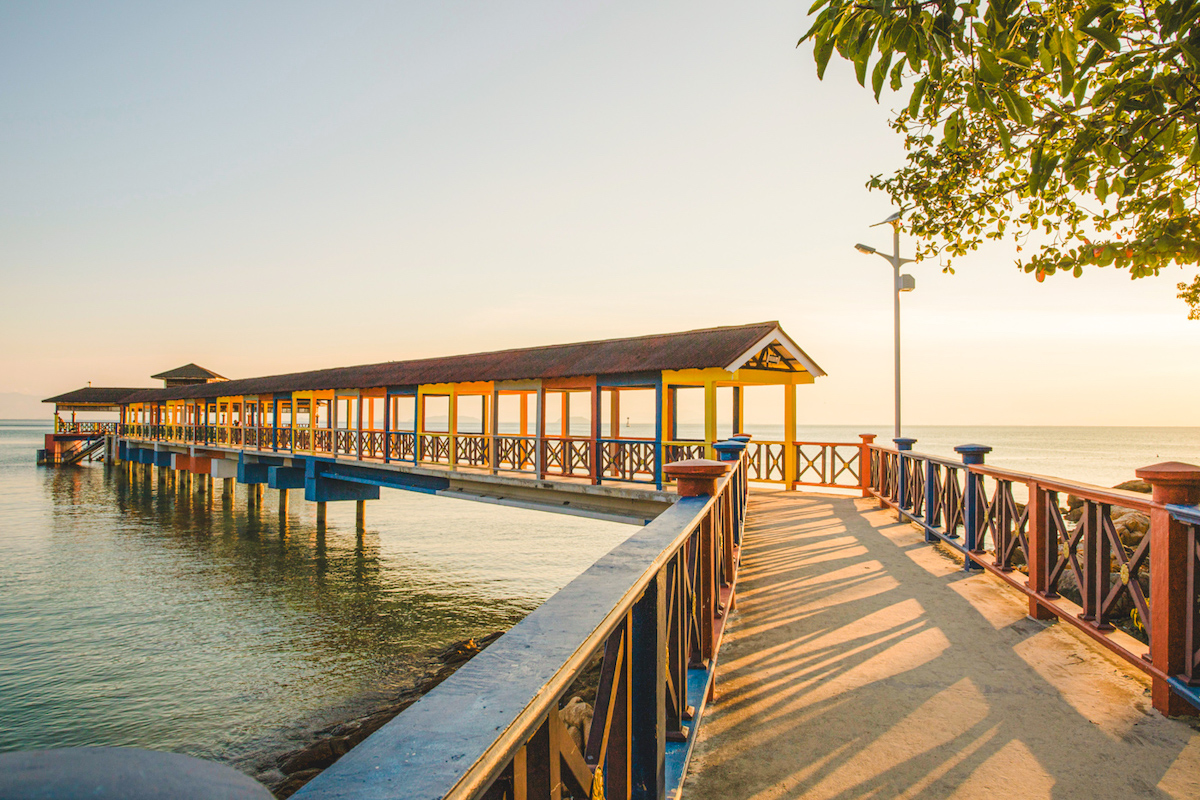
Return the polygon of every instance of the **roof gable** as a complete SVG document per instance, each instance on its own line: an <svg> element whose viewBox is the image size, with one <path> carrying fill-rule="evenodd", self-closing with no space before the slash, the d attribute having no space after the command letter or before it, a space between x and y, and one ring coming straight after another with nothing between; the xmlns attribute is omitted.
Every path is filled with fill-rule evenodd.
<svg viewBox="0 0 1200 800"><path fill-rule="evenodd" d="M189 364L151 376L152 379L173 380L208 380L212 379L225 380L223 376L193 363Z"/></svg>

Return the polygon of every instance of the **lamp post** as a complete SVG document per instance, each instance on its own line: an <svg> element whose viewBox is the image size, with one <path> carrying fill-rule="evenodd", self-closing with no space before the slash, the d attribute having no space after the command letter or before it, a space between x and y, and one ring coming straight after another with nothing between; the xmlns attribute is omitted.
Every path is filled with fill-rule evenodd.
<svg viewBox="0 0 1200 800"><path fill-rule="evenodd" d="M903 211L899 211L894 213L885 220L869 227L890 224L893 228L893 253L889 255L878 252L876 248L860 243L854 246L861 253L878 255L891 263L893 268L894 334L894 438L899 439L901 435L901 373L900 350L900 293L915 290L915 279L910 274L900 275L900 268L903 264L914 263L915 259L899 257L899 222Z"/></svg>

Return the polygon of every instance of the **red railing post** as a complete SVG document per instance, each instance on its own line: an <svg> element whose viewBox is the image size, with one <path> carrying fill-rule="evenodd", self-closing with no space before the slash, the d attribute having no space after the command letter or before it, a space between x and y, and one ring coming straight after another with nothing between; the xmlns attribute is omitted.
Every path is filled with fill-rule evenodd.
<svg viewBox="0 0 1200 800"><path fill-rule="evenodd" d="M1027 585L1033 593L1029 597L1029 616L1034 619L1047 620L1055 618L1055 614L1037 601L1037 597L1045 597L1050 588L1049 578L1057 550L1056 543L1051 536L1048 518L1050 495L1036 480L1030 480L1028 484L1027 527L1028 559L1028 578Z"/></svg>
<svg viewBox="0 0 1200 800"><path fill-rule="evenodd" d="M1186 525L1174 519L1165 505L1178 504L1195 504L1200 502L1200 467L1176 462L1168 462L1137 469L1135 474L1153 486L1150 528L1150 654L1152 666L1169 677L1183 673L1192 654L1188 651L1187 626L1192 600L1188 595L1187 567L1192 554L1187 551L1190 536ZM1154 675L1152 682L1152 703L1155 708L1165 715L1196 714L1196 709L1172 691L1164 678Z"/></svg>
<svg viewBox="0 0 1200 800"><path fill-rule="evenodd" d="M869 497L871 484L871 453L870 446L876 438L876 434L859 434L861 441L859 448L859 459L860 485L862 497Z"/></svg>

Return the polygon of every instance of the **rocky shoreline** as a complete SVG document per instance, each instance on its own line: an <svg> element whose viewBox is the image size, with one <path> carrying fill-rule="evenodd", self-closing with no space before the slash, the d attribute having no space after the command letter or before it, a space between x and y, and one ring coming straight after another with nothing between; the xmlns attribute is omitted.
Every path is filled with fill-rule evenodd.
<svg viewBox="0 0 1200 800"><path fill-rule="evenodd" d="M374 707L368 712L317 730L313 741L299 748L263 756L254 777L281 800L288 797L354 747L451 675L460 667L501 636L503 632L494 632L486 636L458 641L433 655L441 666L423 675L414 688L408 689Z"/></svg>

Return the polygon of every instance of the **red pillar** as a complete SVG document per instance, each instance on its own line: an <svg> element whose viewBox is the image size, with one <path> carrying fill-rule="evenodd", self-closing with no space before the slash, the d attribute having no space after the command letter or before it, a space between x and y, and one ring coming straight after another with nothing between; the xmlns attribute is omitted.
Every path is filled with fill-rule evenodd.
<svg viewBox="0 0 1200 800"><path fill-rule="evenodd" d="M1057 543L1054 539L1048 517L1049 493L1036 481L1029 481L1027 536L1029 556L1027 585L1034 593L1028 597L1029 616L1035 619L1047 620L1055 618L1054 613L1037 601L1037 597L1045 597L1049 589L1050 572L1057 552Z"/></svg>
<svg viewBox="0 0 1200 800"><path fill-rule="evenodd" d="M1200 501L1200 467L1176 462L1168 462L1138 469L1135 474L1153 486L1150 533L1150 608L1151 612L1150 655L1153 666L1170 677L1184 673L1189 656L1187 634L1188 616L1194 611L1188 593L1188 570L1191 554L1187 552L1188 538L1187 526L1175 520L1165 506L1172 504L1195 504ZM1196 714L1196 708L1172 692L1166 680L1155 675L1152 687L1152 702L1155 708L1166 715Z"/></svg>
<svg viewBox="0 0 1200 800"><path fill-rule="evenodd" d="M871 468L870 446L876 438L876 434L860 434L861 443L859 446L859 460L860 482L862 497L870 497Z"/></svg>

